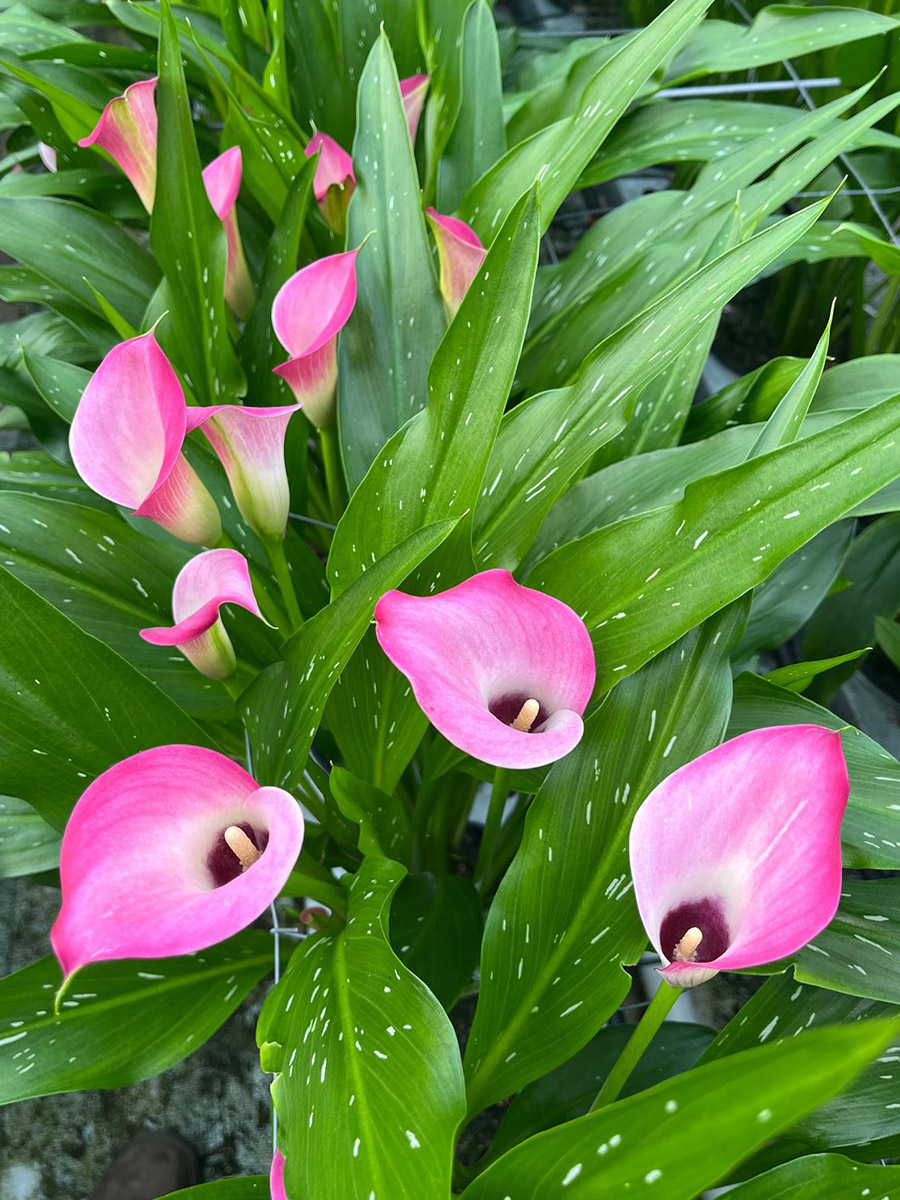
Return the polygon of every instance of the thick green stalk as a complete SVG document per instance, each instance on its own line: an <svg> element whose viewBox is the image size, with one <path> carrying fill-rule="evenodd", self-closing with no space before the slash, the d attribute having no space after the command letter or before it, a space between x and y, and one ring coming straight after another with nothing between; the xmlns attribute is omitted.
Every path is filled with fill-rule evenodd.
<svg viewBox="0 0 900 1200"><path fill-rule="evenodd" d="M495 772L494 780L474 874L475 883L482 891L486 890L492 875L493 861L507 799L509 795L509 770L498 767Z"/></svg>
<svg viewBox="0 0 900 1200"><path fill-rule="evenodd" d="M680 987L671 987L666 981L661 983L637 1026L632 1033L623 1051L605 1080L589 1111L594 1111L616 1100L631 1074L682 991Z"/></svg>
<svg viewBox="0 0 900 1200"><path fill-rule="evenodd" d="M282 539L266 542L266 547L287 613L290 625L290 629L286 632L288 636L303 624L303 619L291 578Z"/></svg>

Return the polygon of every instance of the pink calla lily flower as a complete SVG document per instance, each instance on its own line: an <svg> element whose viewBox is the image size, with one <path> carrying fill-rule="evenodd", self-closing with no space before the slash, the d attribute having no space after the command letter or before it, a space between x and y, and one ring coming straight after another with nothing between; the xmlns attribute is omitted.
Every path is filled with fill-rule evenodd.
<svg viewBox="0 0 900 1200"><path fill-rule="evenodd" d="M105 357L85 388L72 422L69 441L73 462L84 481L98 494L160 524L177 537L192 544L215 545L221 536L221 522L215 502L181 452L187 428L186 401L177 375L151 332L119 343Z"/></svg>
<svg viewBox="0 0 900 1200"><path fill-rule="evenodd" d="M276 1149L272 1162L270 1173L270 1184L271 1200L287 1200L287 1196L284 1184L285 1160L281 1153Z"/></svg>
<svg viewBox="0 0 900 1200"><path fill-rule="evenodd" d="M424 105L430 80L429 76L425 74L419 74L407 78L400 81L400 89L412 144L415 145L417 130Z"/></svg>
<svg viewBox="0 0 900 1200"><path fill-rule="evenodd" d="M213 160L202 172L204 184L211 205L225 228L227 240L227 260L225 286L225 298L234 313L242 320L246 320L254 304L255 297L237 222L236 203L241 184L242 172L242 157L240 147L235 145Z"/></svg>
<svg viewBox="0 0 900 1200"><path fill-rule="evenodd" d="M288 423L301 404L277 407L252 407L233 404L208 407L189 408L187 415L188 429L201 428L224 466L239 510L250 526L264 542L280 541L284 536L290 505L290 491L284 459L284 447Z"/></svg>
<svg viewBox="0 0 900 1200"><path fill-rule="evenodd" d="M155 196L157 169L157 114L155 106L155 92L157 78L131 84L121 96L115 98L108 103L93 131L77 143L84 148L97 145L111 157L130 180L147 211L152 211Z"/></svg>
<svg viewBox="0 0 900 1200"><path fill-rule="evenodd" d="M438 250L440 273L440 288L450 320L455 316L469 287L477 274L486 254L486 250L474 230L461 219L438 214L434 208L427 208L426 214L432 226Z"/></svg>
<svg viewBox="0 0 900 1200"><path fill-rule="evenodd" d="M796 953L832 920L838 905L841 887L840 828L850 789L839 733L814 725L763 728L734 738L675 771L653 790L638 810L630 834L630 855L636 901L648 936L666 965L661 973L672 986L695 986L723 970L740 970L769 963Z"/></svg>
<svg viewBox="0 0 900 1200"><path fill-rule="evenodd" d="M50 936L66 980L87 963L124 958L155 958L191 954L232 936L256 919L279 893L294 866L302 844L304 824L300 806L290 794L276 787L260 787L242 767L218 752L189 744L156 747L128 758L105 771L84 792L71 814L63 836L60 865L63 902Z"/></svg>
<svg viewBox="0 0 900 1200"><path fill-rule="evenodd" d="M146 642L159 646L175 646L203 675L218 680L227 679L235 673L236 661L232 643L221 619L220 610L223 604L239 605L264 621L253 591L247 560L235 549L219 548L202 552L188 561L178 574L173 588L172 607L175 625L171 627L155 627L141 630L140 635Z"/></svg>
<svg viewBox="0 0 900 1200"><path fill-rule="evenodd" d="M334 422L337 379L337 336L351 315L357 299L356 259L360 248L320 259L294 274L279 290L272 305L272 323L278 339L291 356L287 362L274 368L274 372L287 382L311 423L318 428L326 428Z"/></svg>
<svg viewBox="0 0 900 1200"><path fill-rule="evenodd" d="M321 132L316 132L305 148L304 154L308 158L318 153L318 157L313 182L314 195L324 218L334 231L342 235L345 229L347 208L356 185L352 158L333 138Z"/></svg>
<svg viewBox="0 0 900 1200"><path fill-rule="evenodd" d="M375 606L376 636L387 657L410 680L417 702L433 724L454 745L477 758L498 767L523 768L542 766L563 757L580 741L583 731L582 715L590 699L595 681L594 652L588 631L576 613L561 601L517 583L508 571L498 569L483 572L444 592L424 598L389 590Z"/></svg>

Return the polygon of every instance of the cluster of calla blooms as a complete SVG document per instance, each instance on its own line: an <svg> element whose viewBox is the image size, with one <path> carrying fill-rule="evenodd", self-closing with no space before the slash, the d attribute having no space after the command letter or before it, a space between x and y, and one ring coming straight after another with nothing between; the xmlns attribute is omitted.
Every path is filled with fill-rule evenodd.
<svg viewBox="0 0 900 1200"><path fill-rule="evenodd" d="M147 643L176 648L205 676L226 682L235 676L235 654L220 614L223 605L237 605L264 621L246 557L224 542L218 506L182 453L188 433L202 430L225 469L238 511L267 547L281 546L290 511L284 444L288 424L299 409L318 430L335 421L338 335L355 307L357 248L315 261L289 278L273 302L271 323L289 359L274 367L296 397L289 407L189 406L177 374L151 331L113 347L90 379L72 423L70 445L75 466L92 490L203 550L187 562L173 583L173 626L140 631ZM694 987L722 970L744 970L788 957L812 939L835 915L841 888L840 828L850 789L840 734L816 725L769 727L734 738L673 772L642 802L630 830L630 856L636 903L668 984ZM101 960L189 955L225 939L256 920L281 892L301 850L305 823L298 800L280 787L260 786L243 767L221 753L189 744L146 749L112 767L91 783L74 808L63 838L60 866L63 902L50 937L67 986L78 969ZM521 585L506 570L487 570L441 593L421 596L390 590L377 601L374 616L379 647L411 683L416 700L435 728L459 750L501 770L543 767L565 757L580 741L595 685L594 647L582 618L558 599ZM155 79L134 84L108 106L84 144L101 147L128 176L148 211L152 208L156 182ZM233 147L203 171L207 194L227 233L226 300L244 319L255 302L234 209L241 178L240 150ZM464 221L428 210L439 257L441 289L451 320L482 263L486 250ZM313 192L327 222L341 233L355 182L351 157L326 134L317 132L306 151L318 155ZM419 75L400 84L412 138L415 134L429 78ZM284 1159L276 1153L270 1177L273 1199L284 1200Z"/></svg>

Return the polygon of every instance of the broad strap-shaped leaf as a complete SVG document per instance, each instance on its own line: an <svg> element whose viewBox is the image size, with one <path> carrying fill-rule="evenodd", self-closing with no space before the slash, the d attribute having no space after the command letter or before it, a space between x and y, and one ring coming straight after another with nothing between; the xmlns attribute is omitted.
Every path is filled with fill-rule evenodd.
<svg viewBox="0 0 900 1200"><path fill-rule="evenodd" d="M785 1045L786 1040L805 1036L809 1030L829 1025L846 1024L876 1016L895 1016L896 1006L861 999L799 983L788 972L768 980L721 1032L703 1054L702 1062L714 1061L764 1043ZM810 1149L823 1150L865 1144L900 1133L900 1106L895 1106L900 1072L896 1066L897 1047L889 1046L865 1068L849 1089L834 1100L816 1109L785 1133L785 1137L808 1144Z"/></svg>
<svg viewBox="0 0 900 1200"><path fill-rule="evenodd" d="M359 828L359 849L363 855L387 858L406 866L409 860L411 837L410 819L402 799L358 778L336 763L330 772L329 781L331 795L343 815Z"/></svg>
<svg viewBox="0 0 900 1200"><path fill-rule="evenodd" d="M635 962L647 940L631 895L627 840L631 818L642 800L668 773L721 741L731 696L730 650L746 618L746 605L738 605L690 634L611 695L587 722L581 744L551 769L528 814L521 846L497 893L488 918L482 954L479 1002L465 1054L470 1116L549 1071L581 1048L621 1003L631 983L621 964Z"/></svg>
<svg viewBox="0 0 900 1200"><path fill-rule="evenodd" d="M540 178L542 185L542 228L546 230L563 200L572 191L580 175L616 123L656 70L663 66L702 18L710 0L674 0L647 28L628 40L607 60L584 91L577 113L557 122L514 147L468 191L461 206L461 213L475 228L485 245L490 243L519 195Z"/></svg>
<svg viewBox="0 0 900 1200"><path fill-rule="evenodd" d="M22 876L53 869L59 863L60 837L58 831L51 826L26 802L9 796L0 796L0 879Z"/></svg>
<svg viewBox="0 0 900 1200"><path fill-rule="evenodd" d="M844 884L839 910L831 924L796 955L795 976L797 980L853 995L896 1004L900 989L900 876L878 880L852 880Z"/></svg>
<svg viewBox="0 0 900 1200"><path fill-rule="evenodd" d="M272 968L272 947L269 933L248 931L200 953L172 959L134 960L91 965L79 972L56 1017L53 997L60 984L60 968L54 957L48 956L0 981L0 1104L27 1098L86 1089L123 1087L158 1074L179 1062L205 1042Z"/></svg>
<svg viewBox="0 0 900 1200"><path fill-rule="evenodd" d="M395 951L402 960L428 987L448 1012L472 979L477 967L483 927L483 905L481 897L470 878L441 872L438 876L427 873L406 876L396 894L391 913L391 941Z"/></svg>
<svg viewBox="0 0 900 1200"><path fill-rule="evenodd" d="M836 1154L821 1154L803 1157L775 1168L743 1184L729 1193L732 1200L821 1200L826 1197L830 1200L857 1200L861 1197L871 1196L875 1200L897 1200L900 1195L900 1167L861 1164Z"/></svg>
<svg viewBox="0 0 900 1200"><path fill-rule="evenodd" d="M821 1101L839 1092L900 1030L900 1022L882 1019L812 1032L785 1045L759 1047L688 1072L646 1091L532 1138L504 1156L466 1189L464 1200L620 1200L623 1195L648 1191L648 1185L661 1184L657 1192L668 1200L690 1200L725 1176L731 1167ZM703 1153L685 1151L695 1142L698 1130L703 1130Z"/></svg>
<svg viewBox="0 0 900 1200"><path fill-rule="evenodd" d="M900 869L900 763L866 734L847 725L845 720L806 698L746 672L736 680L728 736L733 737L750 730L775 725L815 724L842 731L842 742L850 779L850 796L842 827L843 863L850 868Z"/></svg>
<svg viewBox="0 0 900 1200"><path fill-rule="evenodd" d="M728 252L681 283L603 342L588 356L571 386L535 396L514 408L503 420L485 478L504 486L484 489L476 513L475 552L481 566L515 566L521 560L550 508L579 469L627 424L633 399L697 336L709 316L752 279L759 268L813 224L822 209L821 203L792 216Z"/></svg>
<svg viewBox="0 0 900 1200"><path fill-rule="evenodd" d="M62 828L75 801L91 780L117 761L152 746L173 743L211 745L206 735L172 700L107 646L82 630L3 568L0 575L0 714L4 735L0 742L0 770L6 789L25 798L53 827Z"/></svg>
<svg viewBox="0 0 900 1200"><path fill-rule="evenodd" d="M382 32L372 49L359 85L357 130L352 152L357 186L348 215L347 246L353 248L369 238L357 261L358 298L355 308L340 337L338 415L343 460L351 491L358 485L386 441L428 402L426 379L431 360L447 321L438 288L419 197L416 169L394 61L386 36Z"/></svg>
<svg viewBox="0 0 900 1200"><path fill-rule="evenodd" d="M386 591L399 585L444 539L455 525L451 520L423 527L377 561L337 600L317 613L283 646L284 661L270 667L258 677L242 697L242 705L253 752L254 775L259 781L289 788L302 777L308 754L331 689L372 620L375 602Z"/></svg>
<svg viewBox="0 0 900 1200"><path fill-rule="evenodd" d="M170 311L159 327L159 340L199 402L209 404L221 403L244 394L246 382L229 337L224 291L227 250L224 226L213 210L203 183L178 35L169 0L161 0L159 15L159 81L156 92L159 126L157 150L157 187L150 229L150 244L166 278L156 304L159 313ZM114 297L93 279L105 296L115 303Z"/></svg>
<svg viewBox="0 0 900 1200"><path fill-rule="evenodd" d="M438 168L436 208L442 213L453 213L461 202L467 190L501 158L507 148L503 119L503 101L501 67L496 28L492 11L486 0L475 0L467 10L463 27L461 53L459 111Z"/></svg>
<svg viewBox="0 0 900 1200"><path fill-rule="evenodd" d="M530 573L529 583L560 597L582 615L598 647L598 690L606 690L702 619L761 582L793 551L900 473L896 448L900 439L900 399L896 398L864 411L833 428L688 486L681 502L602 529L554 552Z"/></svg>
<svg viewBox="0 0 900 1200"><path fill-rule="evenodd" d="M336 532L327 567L333 593L338 595L369 566L370 555L379 556L427 522L461 517L474 507L509 393L524 334L540 239L537 189L533 189L516 203L438 348L428 374L429 405L390 440L356 490Z"/></svg>
<svg viewBox="0 0 900 1200"><path fill-rule="evenodd" d="M447 1200L455 1132L465 1107L458 1047L451 1024L435 998L392 952L386 929L391 898L404 869L384 859L368 859L349 882L349 921L341 930L309 938L297 951L285 976L266 1001L258 1028L263 1069L277 1071L272 1091L280 1120L279 1146L286 1159L286 1189L290 1195L315 1195L318 1200L341 1200L372 1195L392 1200Z"/></svg>
<svg viewBox="0 0 900 1200"><path fill-rule="evenodd" d="M159 279L159 269L149 254L115 221L71 201L48 197L22 198L2 197L0 201L0 248L18 261L29 267L93 312L102 316L102 311L86 279L99 289L131 323L138 326ZM59 232L65 230L65 246L59 246Z"/></svg>
<svg viewBox="0 0 900 1200"><path fill-rule="evenodd" d="M733 21L708 21L701 27L672 64L667 75L667 83L681 82L704 75L746 70L847 43L893 30L897 24L894 19L881 13L836 6L821 7L774 4L757 12L752 24L746 28Z"/></svg>

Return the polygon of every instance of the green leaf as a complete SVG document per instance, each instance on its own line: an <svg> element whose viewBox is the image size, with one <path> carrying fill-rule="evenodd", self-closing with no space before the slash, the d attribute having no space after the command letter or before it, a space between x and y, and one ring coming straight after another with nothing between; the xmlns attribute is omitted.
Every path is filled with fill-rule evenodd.
<svg viewBox="0 0 900 1200"><path fill-rule="evenodd" d="M837 915L827 927L795 957L795 977L799 981L854 995L896 1004L900 988L900 878L896 876L879 880L845 880Z"/></svg>
<svg viewBox="0 0 900 1200"><path fill-rule="evenodd" d="M557 210L610 131L656 70L664 64L702 18L709 0L674 0L647 28L625 42L603 65L584 91L577 111L515 146L468 191L461 206L461 215L471 223L487 246L520 194L540 178L541 184L543 231L548 228Z"/></svg>
<svg viewBox="0 0 900 1200"><path fill-rule="evenodd" d="M315 1195L318 1200L342 1200L371 1193L397 1200L447 1200L456 1127L464 1111L463 1082L455 1033L443 1010L425 986L403 966L389 946L386 929L391 897L404 871L386 860L368 859L349 883L350 920L340 931L307 939L295 954L284 977L265 1002L257 1036L265 1051L264 1066L280 1071L272 1087L280 1122L279 1145L286 1158L286 1190L293 1195Z"/></svg>
<svg viewBox="0 0 900 1200"><path fill-rule="evenodd" d="M416 169L390 45L383 33L374 45L360 81L356 135L352 152L357 184L348 216L347 245L356 247L371 234L357 261L358 301L339 339L339 425L343 460L351 491L358 485L386 441L428 402L426 379L431 359L445 329L445 313L438 289L419 198Z"/></svg>
<svg viewBox="0 0 900 1200"><path fill-rule="evenodd" d="M867 735L851 727L842 719L808 699L748 673L736 680L728 736L733 737L745 732L774 725L815 724L842 731L842 744L850 778L850 799L842 827L843 859L846 868L900 869L900 811L897 788L900 783L900 763Z"/></svg>
<svg viewBox="0 0 900 1200"><path fill-rule="evenodd" d="M812 206L728 252L674 288L603 342L586 358L573 385L536 396L515 407L503 420L485 478L505 480L505 486L483 494L476 513L475 545L480 566L515 566L523 557L548 511L573 477L600 447L625 427L633 398L649 383L693 340L713 309L720 307L755 275L756 270L813 223L822 206Z"/></svg>
<svg viewBox="0 0 900 1200"><path fill-rule="evenodd" d="M820 674L844 663L856 660L868 652L870 648L866 647L845 655L829 659L794 663L768 672L765 677L767 682L793 692L802 693L812 680Z"/></svg>
<svg viewBox="0 0 900 1200"><path fill-rule="evenodd" d="M800 374L788 390L766 423L750 452L749 457L757 457L794 442L800 435L801 428L821 380L827 357L834 307L833 303L826 327L812 355Z"/></svg>
<svg viewBox="0 0 900 1200"><path fill-rule="evenodd" d="M747 70L893 30L898 22L889 16L854 8L772 5L758 11L751 26L745 27L730 21L707 21L673 62L667 76L667 83L682 82L702 75Z"/></svg>
<svg viewBox="0 0 900 1200"><path fill-rule="evenodd" d="M633 1024L608 1025L575 1056L543 1078L529 1085L513 1098L491 1145L490 1161L537 1133L582 1116L588 1111L604 1080L623 1050L635 1028ZM681 1021L666 1021L653 1041L653 1053L642 1057L623 1089L623 1097L639 1093L692 1067L715 1036L711 1029Z"/></svg>
<svg viewBox="0 0 900 1200"><path fill-rule="evenodd" d="M392 438L357 489L337 528L329 557L328 571L333 593L338 594L367 568L371 554L380 555L427 522L461 516L474 507L508 396L524 336L529 297L537 261L540 224L536 188L519 199L467 293L429 368L427 407ZM434 572L420 582L425 589L436 577Z"/></svg>
<svg viewBox="0 0 900 1200"><path fill-rule="evenodd" d="M153 260L119 224L101 214L69 201L48 197L15 198L0 196L0 248L13 258L34 270L51 284L57 286L94 313L103 314L86 278L105 295L132 324L138 326L159 278L159 269Z"/></svg>
<svg viewBox="0 0 900 1200"><path fill-rule="evenodd" d="M473 978L478 962L483 927L482 900L470 878L442 873L437 876L427 873L407 876L401 883L393 902L391 920L391 942L395 952L410 970L424 982L446 1010L450 1010Z"/></svg>
<svg viewBox="0 0 900 1200"><path fill-rule="evenodd" d="M171 1193L168 1200L270 1200L271 1193L268 1176L248 1176L241 1178L228 1178Z"/></svg>
<svg viewBox="0 0 900 1200"><path fill-rule="evenodd" d="M830 1025L847 1025L863 1018L897 1015L896 1006L864 1000L797 983L789 973L769 979L706 1049L701 1062L714 1061L767 1042L784 1046L789 1038L806 1036L808 1030ZM813 1151L861 1145L900 1133L900 1107L895 1107L898 1074L892 1065L897 1048L889 1047L881 1057L868 1064L853 1084L837 1098L816 1109L786 1132L785 1137L804 1143Z"/></svg>
<svg viewBox="0 0 900 1200"><path fill-rule="evenodd" d="M66 500L110 511L112 507L107 501L91 492L72 468L59 463L42 450L0 452L0 489Z"/></svg>
<svg viewBox="0 0 900 1200"><path fill-rule="evenodd" d="M76 1090L123 1087L158 1074L179 1062L210 1037L272 968L271 936L265 932L247 932L193 956L96 964L80 970L56 1017L52 1002L61 977L59 965L50 955L0 981L0 1103Z"/></svg>
<svg viewBox="0 0 900 1200"><path fill-rule="evenodd" d="M881 616L875 616L875 634L878 645L896 668L900 671L900 626L893 620L889 620Z"/></svg>
<svg viewBox="0 0 900 1200"><path fill-rule="evenodd" d="M858 1200L862 1196L870 1195L875 1200L896 1200L900 1195L900 1167L860 1164L835 1154L820 1154L801 1158L782 1165L746 1183L729 1193L732 1200L821 1200L824 1196L831 1200Z"/></svg>
<svg viewBox="0 0 900 1200"><path fill-rule="evenodd" d="M66 423L70 424L81 396L91 377L91 372L74 364L22 349L22 360L24 368L47 405Z"/></svg>
<svg viewBox="0 0 900 1200"><path fill-rule="evenodd" d="M563 1062L584 1045L624 999L631 981L621 964L635 962L647 940L630 893L627 840L631 818L644 797L674 769L719 743L732 696L729 653L746 617L746 605L738 605L694 632L615 691L586 722L584 737L576 749L554 765L529 810L520 847L489 911L482 955L479 1003L465 1053L470 1115L508 1095Z"/></svg>
<svg viewBox="0 0 900 1200"><path fill-rule="evenodd" d="M496 163L507 149L502 112L502 79L496 27L491 9L486 0L477 0L467 9L463 28L461 54L460 101L458 115L438 166L437 206L440 213L451 213L459 206L468 188Z"/></svg>
<svg viewBox="0 0 900 1200"><path fill-rule="evenodd" d="M358 778L342 767L334 764L330 774L330 788L332 796L343 815L359 827L359 849L363 855L390 859L408 866L411 845L411 830L409 816L401 800Z"/></svg>
<svg viewBox="0 0 900 1200"><path fill-rule="evenodd" d="M76 799L91 780L116 762L145 748L172 743L211 744L201 729L158 688L106 646L84 632L6 570L0 568L0 714L5 735L0 741L0 770L6 788L22 796L54 827L62 828Z"/></svg>
<svg viewBox="0 0 900 1200"><path fill-rule="evenodd" d="M59 863L60 834L52 827L24 801L9 796L0 796L0 879L28 875L55 868Z"/></svg>
<svg viewBox="0 0 900 1200"><path fill-rule="evenodd" d="M765 1046L692 1070L658 1086L528 1140L504 1156L466 1189L464 1200L501 1200L510 1195L519 1200L618 1200L630 1189L636 1194L659 1180L666 1200L689 1200L722 1178L730 1168L816 1104L842 1090L900 1029L897 1021L876 1020L844 1028L816 1030L783 1046ZM700 1128L703 1132L703 1153L685 1153Z"/></svg>
<svg viewBox="0 0 900 1200"><path fill-rule="evenodd" d="M809 623L804 640L804 653L813 658L834 657L874 641L876 616L892 618L900 608L900 514L895 513L884 517L867 526L853 542L842 569L851 586L826 598ZM837 685L853 671L845 668L828 677L816 690L816 698L827 699Z"/></svg>
<svg viewBox="0 0 900 1200"><path fill-rule="evenodd" d="M158 338L200 403L219 404L242 395L247 385L229 338L224 289L227 252L224 226L213 211L204 186L176 28L169 0L160 0L159 79L155 95L159 118L158 155L158 184L150 228L150 244L166 278L154 305L158 313L170 310L159 329ZM132 319L107 288L92 277L101 292L127 317Z"/></svg>
<svg viewBox="0 0 900 1200"><path fill-rule="evenodd" d="M838 426L686 487L684 498L672 506L606 527L554 552L528 575L530 584L559 597L583 616L598 649L598 691L606 690L699 621L764 580L778 564L834 520L898 475L898 460L892 453L900 432L900 396L858 414Z"/></svg>
<svg viewBox="0 0 900 1200"><path fill-rule="evenodd" d="M307 756L331 689L372 620L374 605L383 592L396 586L447 537L455 523L448 521L423 527L377 561L336 600L307 621L283 647L284 661L267 668L242 696L242 705L253 752L254 771L256 778L288 788L302 777Z"/></svg>

